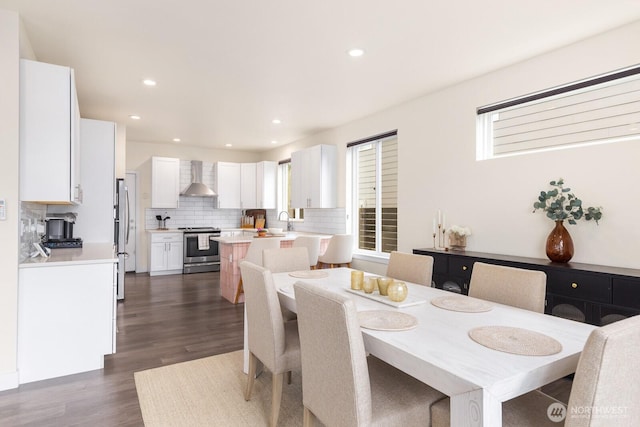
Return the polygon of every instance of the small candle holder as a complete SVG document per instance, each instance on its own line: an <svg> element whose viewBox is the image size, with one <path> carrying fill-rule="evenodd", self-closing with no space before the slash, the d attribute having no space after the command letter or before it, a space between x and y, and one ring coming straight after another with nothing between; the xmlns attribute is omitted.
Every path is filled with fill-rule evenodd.
<svg viewBox="0 0 640 427"><path fill-rule="evenodd" d="M433 247L435 250L436 246L436 234L435 231L432 235L433 239Z"/></svg>

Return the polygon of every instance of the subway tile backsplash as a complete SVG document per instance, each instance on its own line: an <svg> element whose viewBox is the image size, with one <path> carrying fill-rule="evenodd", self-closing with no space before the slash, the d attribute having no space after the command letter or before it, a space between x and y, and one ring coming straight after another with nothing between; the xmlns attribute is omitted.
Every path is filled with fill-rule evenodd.
<svg viewBox="0 0 640 427"><path fill-rule="evenodd" d="M167 216L171 218L165 222L168 228L213 226L224 229L240 227L240 220L243 211L239 209L214 209L216 198L202 197L190 197L180 196L179 204L181 208L175 209L158 209L146 208L145 213L145 229L155 229L159 227L156 215ZM304 209L305 221L295 221L293 226L295 231L315 232L325 234L343 234L346 229L346 215L344 207L335 209ZM267 210L267 226L272 226L286 228L286 221L277 221L278 210Z"/></svg>

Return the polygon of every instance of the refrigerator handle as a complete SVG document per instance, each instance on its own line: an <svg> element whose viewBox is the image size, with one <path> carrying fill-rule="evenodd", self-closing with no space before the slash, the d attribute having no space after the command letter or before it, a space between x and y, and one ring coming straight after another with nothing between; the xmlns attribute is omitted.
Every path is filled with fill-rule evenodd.
<svg viewBox="0 0 640 427"><path fill-rule="evenodd" d="M129 196L128 189L129 188L125 187L125 191L126 201L125 200L126 208L126 231L125 244L129 244L130 223L130 211Z"/></svg>

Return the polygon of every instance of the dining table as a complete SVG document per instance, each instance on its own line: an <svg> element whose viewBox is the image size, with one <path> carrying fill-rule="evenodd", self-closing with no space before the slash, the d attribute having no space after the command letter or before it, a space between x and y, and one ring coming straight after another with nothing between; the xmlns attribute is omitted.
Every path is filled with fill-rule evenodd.
<svg viewBox="0 0 640 427"><path fill-rule="evenodd" d="M575 372L579 358L588 337L595 326L566 319L452 293L435 288L406 282L408 290L407 298L399 304L379 294L377 290L370 294L351 289L351 267L272 274L281 305L297 313L293 285L299 281L314 284L351 298L355 303L367 352L449 396L452 426L502 426L502 402L529 392ZM365 277L376 276L365 272Z"/></svg>

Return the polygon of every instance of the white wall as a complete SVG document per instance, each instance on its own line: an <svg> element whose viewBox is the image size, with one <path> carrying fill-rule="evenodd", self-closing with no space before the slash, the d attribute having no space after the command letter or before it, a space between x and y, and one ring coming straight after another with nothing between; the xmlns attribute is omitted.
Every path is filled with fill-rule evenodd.
<svg viewBox="0 0 640 427"><path fill-rule="evenodd" d="M475 112L477 107L640 63L640 51L637 47L640 36L640 21L627 26L425 96L379 113L266 153L265 160L276 160L288 157L298 148L324 143L338 145L338 206L345 206L345 143L398 128L399 153L399 251L432 246L432 217L439 208L447 213L447 223L469 226L474 234L468 239L468 250L545 258L545 241L554 224L541 213L532 213L532 206L540 191L547 188L550 180L562 177L586 205L601 205L604 215L599 226L590 221L569 227L576 249L573 261L636 268L640 268L640 228L637 224L640 201L638 186L640 182L640 143L635 141L477 162L475 158Z"/></svg>
<svg viewBox="0 0 640 427"><path fill-rule="evenodd" d="M17 305L19 237L19 189L18 185L19 143L19 22L18 15L12 12L0 10L0 95L0 145L2 152L0 159L0 168L2 175L0 182L0 198L6 201L6 220L0 222L0 270L2 274L0 278L0 390L18 387L17 364L16 354L17 348Z"/></svg>

